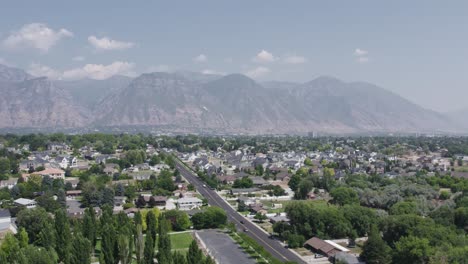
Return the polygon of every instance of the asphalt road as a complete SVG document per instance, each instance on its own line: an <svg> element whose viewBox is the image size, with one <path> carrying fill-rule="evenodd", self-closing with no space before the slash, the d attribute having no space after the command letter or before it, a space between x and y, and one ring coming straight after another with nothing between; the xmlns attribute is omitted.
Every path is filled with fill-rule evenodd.
<svg viewBox="0 0 468 264"><path fill-rule="evenodd" d="M193 172L189 170L176 158L176 166L180 173L186 180L195 186L199 193L205 197L210 205L221 207L226 211L229 221L233 222L237 227L237 228L242 230L247 229L246 233L273 256L278 259L284 262L289 261L293 261L299 263L305 263L302 259L280 244L278 241L270 239L268 234L264 232L257 226L246 219L235 210L222 198L213 190L203 186L205 184Z"/></svg>

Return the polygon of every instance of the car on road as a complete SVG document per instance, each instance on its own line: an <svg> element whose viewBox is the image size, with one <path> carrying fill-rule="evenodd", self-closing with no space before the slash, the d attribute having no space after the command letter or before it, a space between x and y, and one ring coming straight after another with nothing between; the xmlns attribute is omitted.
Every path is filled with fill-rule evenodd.
<svg viewBox="0 0 468 264"><path fill-rule="evenodd" d="M206 188L206 185L205 184L201 185L205 188Z"/></svg>
<svg viewBox="0 0 468 264"><path fill-rule="evenodd" d="M239 222L242 224L244 224L244 221L242 220Z"/></svg>
<svg viewBox="0 0 468 264"><path fill-rule="evenodd" d="M244 229L244 232L248 232L248 229Z"/></svg>

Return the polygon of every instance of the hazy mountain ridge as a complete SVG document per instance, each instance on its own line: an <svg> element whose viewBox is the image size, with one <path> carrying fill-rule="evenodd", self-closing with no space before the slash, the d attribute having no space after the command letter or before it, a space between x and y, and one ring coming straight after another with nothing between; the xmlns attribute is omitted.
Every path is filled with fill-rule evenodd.
<svg viewBox="0 0 468 264"><path fill-rule="evenodd" d="M137 127L164 127L177 132L190 132L207 131L229 133L304 133L312 131L336 133L383 132L450 132L459 130L459 126L444 115L421 107L389 91L368 83L358 82L347 83L331 77L320 77L306 83L278 82L269 82L261 84L241 74L233 74L225 76L185 72L144 74L134 79L117 76L100 81L86 79L72 82L58 81L50 81L45 78L29 79L33 77L11 69L0 68L0 92L4 95L0 100L0 128L49 127Z"/></svg>

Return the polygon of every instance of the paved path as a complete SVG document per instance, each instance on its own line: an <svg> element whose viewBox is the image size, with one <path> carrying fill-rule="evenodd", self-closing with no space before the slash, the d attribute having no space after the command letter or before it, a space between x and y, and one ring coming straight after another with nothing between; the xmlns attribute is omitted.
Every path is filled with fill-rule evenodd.
<svg viewBox="0 0 468 264"><path fill-rule="evenodd" d="M205 184L179 160L175 159L177 168L183 177L189 182L195 186L199 193L207 199L209 204L211 205L220 207L226 211L229 220L235 224L238 230L242 230L247 229L246 235L247 234L266 250L276 258L284 262L289 261L293 261L299 263L306 263L303 259L283 246L278 241L270 239L268 234L259 227L249 221L235 210L221 197L214 191L204 186Z"/></svg>
<svg viewBox="0 0 468 264"><path fill-rule="evenodd" d="M217 263L224 264L254 264L257 262L253 259L250 256L243 252L242 248L233 241L230 236L220 231L216 230L205 230L203 231L197 231L198 236L203 242L210 254L216 261Z"/></svg>

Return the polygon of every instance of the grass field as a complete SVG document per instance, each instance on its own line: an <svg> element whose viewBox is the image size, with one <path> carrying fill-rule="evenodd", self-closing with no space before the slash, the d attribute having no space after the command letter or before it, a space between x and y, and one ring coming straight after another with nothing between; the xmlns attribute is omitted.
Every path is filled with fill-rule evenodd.
<svg viewBox="0 0 468 264"><path fill-rule="evenodd" d="M173 233L175 234L170 234L171 244L171 249L183 252L187 252L190 245L193 240L192 234L190 233Z"/></svg>

